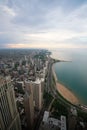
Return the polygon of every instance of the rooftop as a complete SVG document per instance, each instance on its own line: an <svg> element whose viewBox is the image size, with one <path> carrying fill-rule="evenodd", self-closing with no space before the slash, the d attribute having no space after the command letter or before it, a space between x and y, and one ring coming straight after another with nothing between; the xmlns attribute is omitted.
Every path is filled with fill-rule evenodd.
<svg viewBox="0 0 87 130"><path fill-rule="evenodd" d="M43 122L47 122L49 117L49 113L50 112L46 111L45 110L43 118Z"/></svg>

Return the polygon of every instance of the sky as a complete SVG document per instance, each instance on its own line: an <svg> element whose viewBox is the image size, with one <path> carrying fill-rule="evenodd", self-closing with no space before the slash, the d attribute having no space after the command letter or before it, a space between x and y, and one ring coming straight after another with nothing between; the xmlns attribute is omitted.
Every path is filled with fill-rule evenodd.
<svg viewBox="0 0 87 130"><path fill-rule="evenodd" d="M87 48L87 0L0 0L0 48Z"/></svg>

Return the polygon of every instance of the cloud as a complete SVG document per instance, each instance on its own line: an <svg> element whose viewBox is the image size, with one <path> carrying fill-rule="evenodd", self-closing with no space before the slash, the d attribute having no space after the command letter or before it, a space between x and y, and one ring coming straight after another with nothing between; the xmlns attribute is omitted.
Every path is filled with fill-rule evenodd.
<svg viewBox="0 0 87 130"><path fill-rule="evenodd" d="M0 6L1 9L2 7L2 11L8 15L15 16L16 16L16 14L13 9L10 8L6 6Z"/></svg>
<svg viewBox="0 0 87 130"><path fill-rule="evenodd" d="M26 0L26 2L23 0L4 0L4 1L0 3L0 46L3 44L4 47L19 47L17 48L24 47L22 48L31 47L48 47L46 48L53 47L83 47L81 46L86 47L87 37L86 39L87 33L87 8L87 4L85 0L81 1L82 0L75 0L71 1L71 0L44 0Z"/></svg>

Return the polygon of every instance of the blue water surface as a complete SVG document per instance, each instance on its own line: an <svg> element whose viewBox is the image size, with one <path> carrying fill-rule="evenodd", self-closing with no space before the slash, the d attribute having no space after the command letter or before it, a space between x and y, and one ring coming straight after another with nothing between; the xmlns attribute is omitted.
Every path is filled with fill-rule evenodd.
<svg viewBox="0 0 87 130"><path fill-rule="evenodd" d="M83 104L87 105L87 49L55 49L57 50L52 50L52 53L56 54L53 56L57 58L57 59L61 59L61 58L69 61L71 62L61 62L54 64L54 67L58 80L61 82L73 92L74 92L74 93L80 100Z"/></svg>

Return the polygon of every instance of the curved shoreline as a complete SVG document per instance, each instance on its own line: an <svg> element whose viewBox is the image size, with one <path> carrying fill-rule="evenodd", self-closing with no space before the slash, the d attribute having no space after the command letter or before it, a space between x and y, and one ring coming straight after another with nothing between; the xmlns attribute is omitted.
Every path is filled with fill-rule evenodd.
<svg viewBox="0 0 87 130"><path fill-rule="evenodd" d="M54 69L52 65L52 72L54 76L56 82L56 86L55 86L58 92L67 100L73 104L77 105L78 104L80 103L79 99L75 96L76 95L65 86L62 84L58 82L58 78L57 77ZM54 65L54 64L53 63L53 65Z"/></svg>

